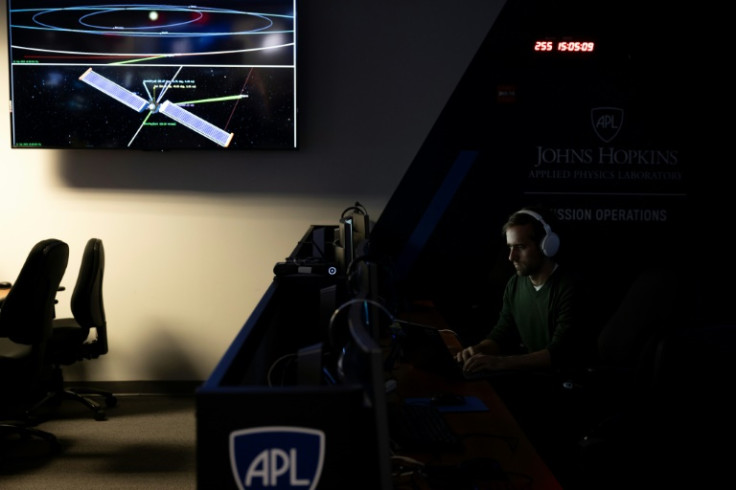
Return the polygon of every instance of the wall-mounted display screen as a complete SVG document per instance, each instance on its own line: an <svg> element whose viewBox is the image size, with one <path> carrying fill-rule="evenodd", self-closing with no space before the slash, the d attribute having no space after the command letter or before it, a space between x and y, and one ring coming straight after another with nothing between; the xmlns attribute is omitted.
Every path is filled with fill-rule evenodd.
<svg viewBox="0 0 736 490"><path fill-rule="evenodd" d="M8 0L8 20L10 75L11 144L12 148L180 150L193 149L297 149L296 51L296 0L206 0L191 4L170 0L147 3L120 3L74 0Z"/></svg>

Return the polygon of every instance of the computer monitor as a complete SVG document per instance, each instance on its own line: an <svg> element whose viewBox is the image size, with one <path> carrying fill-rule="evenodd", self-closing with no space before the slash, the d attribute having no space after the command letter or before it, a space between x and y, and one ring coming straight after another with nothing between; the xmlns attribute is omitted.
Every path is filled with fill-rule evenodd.
<svg viewBox="0 0 736 490"><path fill-rule="evenodd" d="M373 430L368 432L375 434L375 440L369 442L375 448L367 448L366 456L370 458L371 454L375 457L375 461L369 461L373 468L377 468L378 486L381 490L390 490L392 486L389 433L386 394L386 379L383 360L383 352L379 344L370 333L370 319L366 317L366 310L363 303L358 301L352 304L349 309L348 320L348 340L345 346L341 362L343 379L342 383L356 383L362 386L364 394L364 406L372 415Z"/></svg>
<svg viewBox="0 0 736 490"><path fill-rule="evenodd" d="M341 214L341 219L351 218L353 222L354 241L356 244L368 238L370 231L370 219L367 210L360 202L356 202L353 206L346 207Z"/></svg>
<svg viewBox="0 0 736 490"><path fill-rule="evenodd" d="M333 315L332 321L335 337L330 341L320 342L300 349L297 356L296 369L297 383L303 390L320 386L338 391L353 392L357 389L362 393L362 401L358 407L351 405L349 409L352 413L342 413L354 424L353 433L354 457L361 459L355 462L356 467L371 469L366 472L364 484L379 490L390 490L392 486L389 433L386 394L386 375L383 350L374 335L372 325L378 321L369 305L369 300L354 298L340 306Z"/></svg>
<svg viewBox="0 0 736 490"><path fill-rule="evenodd" d="M337 230L337 239L334 244L335 256L335 261L341 274L345 274L354 257L354 223L352 217L340 218Z"/></svg>
<svg viewBox="0 0 736 490"><path fill-rule="evenodd" d="M11 147L39 149L224 150L296 150L297 146L296 0L208 0L192 4L168 0L132 3L67 0L7 0Z"/></svg>
<svg viewBox="0 0 736 490"><path fill-rule="evenodd" d="M335 254L336 261L341 272L347 273L353 260L361 256L364 252L363 250L369 237L371 225L369 216L366 209L357 201L355 205L347 208L342 212L338 226L336 229Z"/></svg>
<svg viewBox="0 0 736 490"><path fill-rule="evenodd" d="M397 300L392 281L392 270L383 262L368 254L357 256L351 263L347 274L346 287L350 298L366 298L365 308L370 309L372 318L371 331L374 338L379 338L386 333L386 327L393 321L392 316L397 310Z"/></svg>

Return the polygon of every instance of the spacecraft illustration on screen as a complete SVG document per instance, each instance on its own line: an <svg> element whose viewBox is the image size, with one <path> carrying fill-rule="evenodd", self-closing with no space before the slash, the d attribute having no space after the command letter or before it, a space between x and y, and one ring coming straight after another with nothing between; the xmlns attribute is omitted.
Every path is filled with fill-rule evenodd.
<svg viewBox="0 0 736 490"><path fill-rule="evenodd" d="M147 109L152 113L158 112L164 115L207 138L223 147L228 147L235 133L229 133L173 103L169 100L160 102L175 78L169 81L155 101L150 101L141 97L112 81L100 75L90 68L80 76L79 80L87 84L140 113Z"/></svg>

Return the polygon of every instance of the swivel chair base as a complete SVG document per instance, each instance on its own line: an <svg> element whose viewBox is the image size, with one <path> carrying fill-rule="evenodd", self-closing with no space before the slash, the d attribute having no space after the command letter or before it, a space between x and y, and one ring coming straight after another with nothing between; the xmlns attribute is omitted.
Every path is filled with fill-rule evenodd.
<svg viewBox="0 0 736 490"><path fill-rule="evenodd" d="M73 400L81 403L93 411L95 420L102 421L106 420L107 416L105 410L101 404L91 399L87 394L103 396L105 399L105 407L113 407L117 405L117 398L111 393L91 388L84 388L83 390L63 389L49 393L48 395L33 407L28 413L32 413L43 405L59 405L65 400Z"/></svg>
<svg viewBox="0 0 736 490"><path fill-rule="evenodd" d="M113 407L117 405L117 399L113 393L103 390L91 387L86 387L70 388L65 387L61 367L57 366L52 370L50 382L50 388L46 395L27 412L33 415L41 406L58 406L65 400L73 400L83 404L93 411L94 415L94 419L99 421L106 420L107 416L103 406L91 398L97 396L104 397L106 407Z"/></svg>
<svg viewBox="0 0 736 490"><path fill-rule="evenodd" d="M20 440L32 438L37 438L46 441L49 445L49 449L50 453L54 454L60 451L61 447L58 440L55 435L49 432L41 430L31 426L25 422L12 420L4 420L0 422L0 438L7 440L16 435Z"/></svg>

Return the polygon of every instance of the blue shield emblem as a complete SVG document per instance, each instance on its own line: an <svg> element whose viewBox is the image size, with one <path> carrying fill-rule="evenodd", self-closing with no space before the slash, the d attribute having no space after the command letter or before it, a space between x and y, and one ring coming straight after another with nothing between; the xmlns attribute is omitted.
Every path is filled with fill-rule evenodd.
<svg viewBox="0 0 736 490"><path fill-rule="evenodd" d="M312 490L316 488L320 478L324 461L325 436L323 431L298 427L287 427L274 426L238 430L231 432L229 442L231 466L239 490L267 489L272 490L289 489Z"/></svg>

